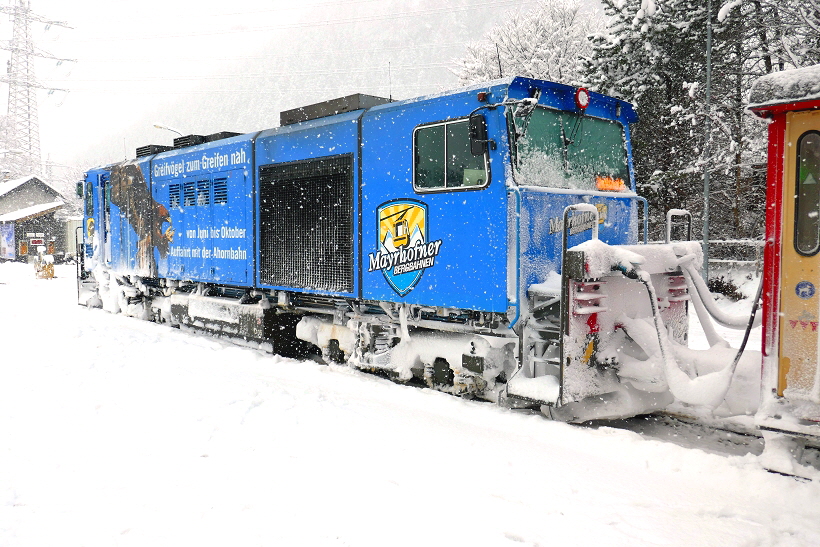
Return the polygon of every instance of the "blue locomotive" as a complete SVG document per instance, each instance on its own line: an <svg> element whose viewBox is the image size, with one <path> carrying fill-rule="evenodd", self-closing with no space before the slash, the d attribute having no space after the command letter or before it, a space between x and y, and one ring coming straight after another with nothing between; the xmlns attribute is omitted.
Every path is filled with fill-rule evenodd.
<svg viewBox="0 0 820 547"><path fill-rule="evenodd" d="M593 230L604 243L637 247L642 200L634 191L629 125L638 119L631 104L568 85L523 78L512 78L441 94L399 101L356 95L283 112L280 127L242 135L226 133L176 138L173 149L151 145L138 150L138 158L89 170L79 188L85 200L84 257L80 275L81 303L171 324L217 332L255 342L286 356L320 351L326 359L384 372L398 381L417 379L443 390L490 399L556 405L612 389L611 380L579 379L577 389L570 388L570 365L608 379L607 365L596 363L595 352L603 328L596 324L600 287L577 284L574 300L586 304L570 312L561 267L567 249L589 239ZM567 337L570 324L582 324L584 341L573 354ZM667 322L683 321L666 309Z"/></svg>

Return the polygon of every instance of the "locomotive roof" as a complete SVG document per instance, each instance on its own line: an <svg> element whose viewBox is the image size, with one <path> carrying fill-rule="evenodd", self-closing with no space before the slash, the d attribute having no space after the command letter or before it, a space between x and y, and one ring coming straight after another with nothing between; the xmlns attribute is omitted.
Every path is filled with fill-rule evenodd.
<svg viewBox="0 0 820 547"><path fill-rule="evenodd" d="M402 100L397 100L373 105L379 101L362 102L366 107L301 121L292 122L286 125L229 137L209 143L204 143L182 148L177 148L139 157L135 161L165 158L211 148L215 145L223 145L251 139L283 134L308 128L352 121L362 116L364 112L379 112L392 109L398 109L414 103L461 96L482 91L491 93L490 102L500 102L508 97L515 98L530 97L536 88L549 97L547 103L554 107L575 111L574 95L578 87L559 83L522 77L507 77L464 87ZM617 119L626 124L635 122L638 118L633 106L629 102L616 98L594 92L589 92L594 104L598 104L602 108L601 113L606 112L602 117ZM330 103L351 99L347 97L326 102Z"/></svg>
<svg viewBox="0 0 820 547"><path fill-rule="evenodd" d="M782 71L763 76L754 83L751 89L748 110L759 110L768 106L814 100L820 99L820 64L802 68Z"/></svg>
<svg viewBox="0 0 820 547"><path fill-rule="evenodd" d="M509 95L516 98L530 96L530 92L534 89L553 94L555 102L559 103L561 108L572 110L576 108L574 102L574 94L578 87L550 81L516 76L503 78L459 88L403 100L396 101L372 107L369 112L399 108L405 105L417 102L438 99L461 94L482 91L491 91L496 95L490 102L499 102ZM627 123L636 122L638 118L632 103L613 97L590 91L590 95L595 101L608 105L614 109L616 104L621 107L622 113L620 121Z"/></svg>

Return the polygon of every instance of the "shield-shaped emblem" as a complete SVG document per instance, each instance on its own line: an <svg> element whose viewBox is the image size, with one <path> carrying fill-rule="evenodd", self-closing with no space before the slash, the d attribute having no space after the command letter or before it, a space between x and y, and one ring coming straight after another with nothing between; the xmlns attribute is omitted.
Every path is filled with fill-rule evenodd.
<svg viewBox="0 0 820 547"><path fill-rule="evenodd" d="M387 267L380 268L389 285L401 296L405 296L416 286L423 274L425 262L418 259L419 253L414 251L428 243L427 206L421 202L409 199L399 199L384 203L377 208L378 221L379 255L390 258L387 262Z"/></svg>

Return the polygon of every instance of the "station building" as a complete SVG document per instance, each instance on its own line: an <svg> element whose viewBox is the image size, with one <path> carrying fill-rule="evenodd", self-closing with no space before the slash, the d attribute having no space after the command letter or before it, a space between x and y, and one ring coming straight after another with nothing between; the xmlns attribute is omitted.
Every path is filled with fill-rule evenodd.
<svg viewBox="0 0 820 547"><path fill-rule="evenodd" d="M42 246L59 261L68 255L75 256L74 230L80 223L69 201L58 191L36 176L30 175L0 183L0 260L26 260L30 257L36 256L38 247Z"/></svg>

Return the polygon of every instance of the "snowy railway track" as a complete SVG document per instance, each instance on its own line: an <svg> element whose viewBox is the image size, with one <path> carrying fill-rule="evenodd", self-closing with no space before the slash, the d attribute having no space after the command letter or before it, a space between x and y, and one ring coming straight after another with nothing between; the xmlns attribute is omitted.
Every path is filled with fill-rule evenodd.
<svg viewBox="0 0 820 547"><path fill-rule="evenodd" d="M743 455L747 454L760 455L763 450L763 441L761 436L752 432L740 432L734 429L699 422L694 418L677 416L666 413L657 413L628 419L603 422L593 422L585 426L595 428L610 427L632 431L646 438L675 444L685 448L697 449L714 454L731 455Z"/></svg>
<svg viewBox="0 0 820 547"><path fill-rule="evenodd" d="M633 432L648 440L674 444L683 448L700 450L707 453L726 456L760 456L764 447L763 438L754 426L752 417L728 419L699 417L679 410L672 410L617 420L598 420L574 425L582 428L593 429L610 428ZM241 347L270 353L258 344L222 334L218 334L199 328L184 326L181 331L192 336L214 338ZM820 468L820 447L806 447L800 463ZM391 380L385 373L362 371L338 364L330 364L329 368L334 371L343 370L347 372ZM538 409L507 409L499 406L500 411L511 410L515 413L527 414L548 420ZM408 382L393 382L405 387L433 391L421 382L412 380ZM305 364L327 365L318 354L305 360ZM475 399L469 402L482 406L494 406L489 402Z"/></svg>
<svg viewBox="0 0 820 547"><path fill-rule="evenodd" d="M688 413L686 407L617 420L597 420L575 425L590 429L610 428L633 432L646 439L674 444L684 448L701 450L712 454L728 456L760 455L763 451L764 443L761 435L754 425L752 416L724 419L713 417L700 416L695 412ZM269 346L224 333L188 325L178 325L170 327L191 336L219 341L243 348L259 351L272 356ZM368 377L382 378L405 387L434 391L416 379L405 382L396 381L384 372L359 370L344 364L330 363L329 369L335 371L343 370ZM820 447L807 447L803 456L802 463L820 468ZM537 408L525 408L509 409L500 406L498 410L511 410L516 413L529 414L548 420ZM304 359L305 364L328 366L318 353ZM477 405L490 406L494 404L483 400L476 399L469 402Z"/></svg>
<svg viewBox="0 0 820 547"><path fill-rule="evenodd" d="M0 544L27 547L46 545L344 545L369 546L436 544L489 546L522 545L668 545L674 547L744 545L775 547L820 545L820 483L804 483L765 472L755 456L757 440L717 433L658 416L581 426L553 422L531 411L505 410L491 404L464 400L427 389L413 390L350 368L285 359L216 339L76 306L70 270L58 265L56 280L35 280L30 266L0 263L0 330L9 342L0 361L0 468L15 470L0 477ZM418 518L421 507L424 525L405 525ZM470 525L474 515L482 515L480 526Z"/></svg>
<svg viewBox="0 0 820 547"><path fill-rule="evenodd" d="M718 419L700 420L696 417L670 412L662 412L649 415L639 416L621 420L599 421L579 425L595 429L608 427L635 432L645 439L671 443L687 449L694 449L721 456L760 456L764 448L764 441L761 433L752 426L734 421L726 421ZM797 459L800 464L820 469L820 447L807 445ZM807 480L799 477L792 477L799 481Z"/></svg>
<svg viewBox="0 0 820 547"><path fill-rule="evenodd" d="M763 449L763 442L750 417L745 420L724 420L717 418L709 418L686 414L679 410L669 411L619 420L591 421L577 426L586 429L597 429L610 428L633 432L646 439L669 443L685 448L701 450L708 453L729 456L760 455ZM226 344L240 348L272 355L264 345L190 326L184 326L176 330L184 335ZM334 364L327 368L331 371L337 372L343 369L347 373L365 378L381 377L390 380L386 375L368 372ZM820 467L820 449L808 448L804 457L804 462ZM517 414L529 414L548 421L537 409L517 409L510 411ZM321 356L317 355L304 361L305 366L324 366ZM432 391L420 382L411 381L404 383L396 382L406 387ZM494 404L475 399L471 404L487 408ZM27 268L22 265L10 263L10 267ZM141 323L137 320L133 320L136 327ZM506 409L499 407L499 413L503 413ZM5 280L0 279L0 284L5 285ZM55 280L51 283L58 283L62 280Z"/></svg>

